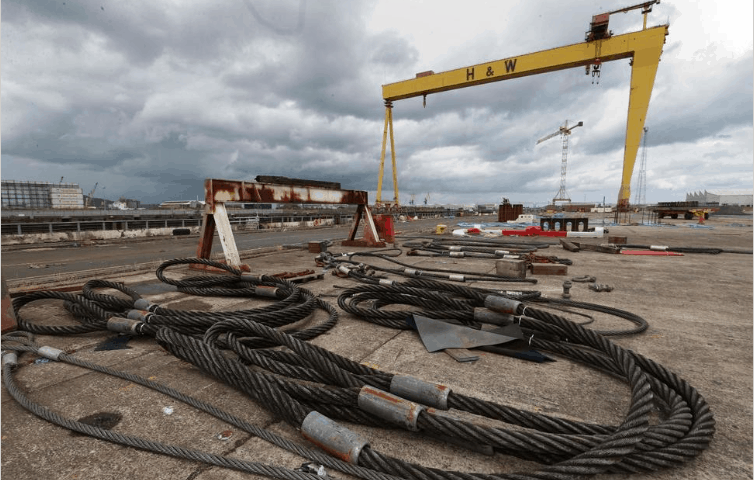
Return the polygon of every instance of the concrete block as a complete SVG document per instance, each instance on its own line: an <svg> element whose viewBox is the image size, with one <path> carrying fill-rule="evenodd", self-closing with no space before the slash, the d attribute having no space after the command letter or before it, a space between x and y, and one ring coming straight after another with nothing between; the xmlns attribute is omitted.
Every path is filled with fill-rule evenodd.
<svg viewBox="0 0 754 480"><path fill-rule="evenodd" d="M526 278L526 263L524 260L516 259L498 259L496 262L496 274L499 275L514 278Z"/></svg>
<svg viewBox="0 0 754 480"><path fill-rule="evenodd" d="M625 236L608 236L608 242L609 244L618 245L623 245L627 244L627 237Z"/></svg>
<svg viewBox="0 0 754 480"><path fill-rule="evenodd" d="M566 265L551 263L532 263L532 275L567 275L567 267Z"/></svg>
<svg viewBox="0 0 754 480"><path fill-rule="evenodd" d="M308 251L311 253L319 253L327 251L327 242L310 241L308 244Z"/></svg>

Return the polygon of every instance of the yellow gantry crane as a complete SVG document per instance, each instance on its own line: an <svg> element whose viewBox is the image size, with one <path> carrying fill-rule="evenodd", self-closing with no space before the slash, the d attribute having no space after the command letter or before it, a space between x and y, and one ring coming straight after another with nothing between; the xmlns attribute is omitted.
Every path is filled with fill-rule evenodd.
<svg viewBox="0 0 754 480"><path fill-rule="evenodd" d="M564 126L561 126L558 131L542 138L535 144L539 144L558 135L562 135L562 153L561 170L560 189L553 199L553 204L558 201L563 201L572 202L566 191L566 179L567 161L569 138L572 130L578 127L583 126L583 122L579 122L570 128L568 126L568 122L566 119Z"/></svg>
<svg viewBox="0 0 754 480"><path fill-rule="evenodd" d="M392 105L394 101L421 96L425 98L430 94L494 82L578 67L586 67L587 76L591 72L593 77L599 77L602 63L629 58L632 69L622 177L618 198L618 210L628 210L630 194L630 184L658 65L668 31L668 24L647 29L647 15L659 0L652 0L640 4L593 16L585 42L507 58L439 73L429 71L417 74L415 78L382 86L386 110L376 202L381 203L382 182L388 133L390 137L395 204L399 203L392 117ZM614 36L608 28L610 14L624 13L640 8L644 17L642 30Z"/></svg>

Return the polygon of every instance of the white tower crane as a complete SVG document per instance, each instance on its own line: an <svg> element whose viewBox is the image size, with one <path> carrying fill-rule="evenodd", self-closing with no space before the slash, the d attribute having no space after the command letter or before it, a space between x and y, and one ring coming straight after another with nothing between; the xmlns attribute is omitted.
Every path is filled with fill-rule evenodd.
<svg viewBox="0 0 754 480"><path fill-rule="evenodd" d="M646 191L646 168L647 146L647 139L648 127L643 127L643 143L640 167L638 174L637 189L634 201L634 204L638 205L642 205L646 204L646 199L645 195Z"/></svg>
<svg viewBox="0 0 754 480"><path fill-rule="evenodd" d="M558 135L562 135L562 152L561 173L560 188L553 201L553 203L560 201L570 202L571 200L566 191L566 175L567 163L568 145L569 137L573 129L580 126L583 126L583 122L579 122L575 125L569 128L568 126L568 122L566 119L564 126L561 126L558 131L544 137L537 141L538 144Z"/></svg>

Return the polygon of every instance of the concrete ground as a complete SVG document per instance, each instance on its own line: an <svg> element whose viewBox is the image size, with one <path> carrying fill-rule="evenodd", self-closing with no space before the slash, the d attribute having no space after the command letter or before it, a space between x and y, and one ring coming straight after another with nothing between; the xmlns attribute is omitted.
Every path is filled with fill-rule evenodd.
<svg viewBox="0 0 754 480"><path fill-rule="evenodd" d="M710 448L680 468L629 477L663 479L733 479L752 478L752 254L688 254L678 257L613 255L589 251L572 253L554 245L537 253L572 259L567 276L535 276L539 283L523 287L540 290L544 296L560 298L563 280L588 274L615 290L597 293L577 282L571 290L573 299L623 309L644 317L651 327L640 335L614 339L617 344L651 358L685 379L706 398L716 418L716 433ZM624 383L565 359L539 364L479 351L480 361L460 364L444 353L427 353L416 332L392 330L365 322L342 311L337 327L311 342L349 358L388 371L446 384L455 391L515 407L581 421L616 425L624 418L630 393ZM295 469L307 461L170 398L126 381L56 362L36 362L36 355L22 354L15 378L32 399L73 420L100 412L116 412L123 417L112 431L242 459ZM11 479L137 478L199 480L249 478L239 472L145 452L78 435L43 421L22 408L2 387L2 474ZM147 377L230 411L249 422L306 445L299 433L243 394L198 371L194 366L170 356L150 338L131 339L126 350L95 351L95 347L114 335L104 332L73 336L38 337L38 343L59 348L81 358ZM531 471L536 465L501 455L487 456L401 431L352 426L367 437L375 450L430 467L481 473ZM608 235L626 236L630 244L735 248L752 249L752 217L712 217L705 228L690 228L694 222L666 220L664 226L612 226ZM254 299L191 297L159 282L151 271L126 273L109 277L133 286L152 302L174 309L236 310L257 307L267 302ZM316 269L312 252L290 249L248 259L255 273L270 273ZM493 259L408 257L402 254L401 262L474 272L495 272ZM23 308L26 318L45 325L72 323L59 301L47 300ZM304 286L334 305L341 289L358 283L328 274ZM625 328L626 323L598 313L593 329ZM472 286L501 288L499 284L476 282ZM606 243L605 239L580 239L585 243ZM355 251L335 244L329 251ZM626 475L601 475L596 478L630 478ZM348 476L339 472L327 471L335 479ZM504 284L503 289L514 289L521 284ZM178 268L168 271L177 277L183 269ZM423 231L430 236L433 228L427 224ZM323 320L320 312L311 322Z"/></svg>

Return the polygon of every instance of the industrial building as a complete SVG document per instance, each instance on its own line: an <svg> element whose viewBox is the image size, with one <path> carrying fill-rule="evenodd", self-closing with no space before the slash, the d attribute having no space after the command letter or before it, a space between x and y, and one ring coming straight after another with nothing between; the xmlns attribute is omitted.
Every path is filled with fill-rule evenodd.
<svg viewBox="0 0 754 480"><path fill-rule="evenodd" d="M2 208L17 209L42 209L53 208L68 209L83 208L84 204L83 193L78 184L25 181L3 180L1 193L2 199Z"/></svg>
<svg viewBox="0 0 754 480"><path fill-rule="evenodd" d="M716 190L710 191L704 190L703 192L699 191L686 194L686 201L696 201L700 204L736 205L750 207L754 204L754 192L743 190Z"/></svg>

